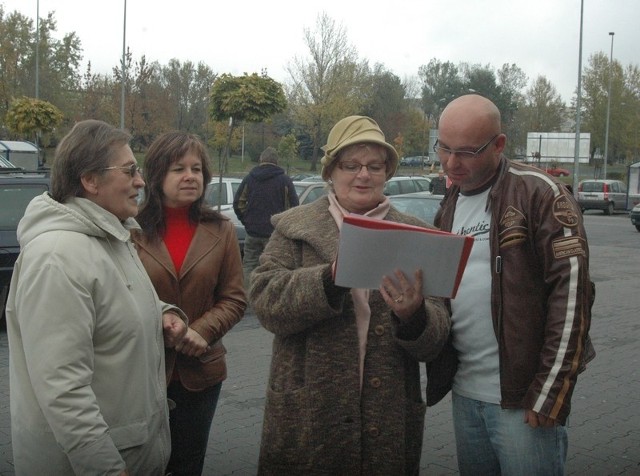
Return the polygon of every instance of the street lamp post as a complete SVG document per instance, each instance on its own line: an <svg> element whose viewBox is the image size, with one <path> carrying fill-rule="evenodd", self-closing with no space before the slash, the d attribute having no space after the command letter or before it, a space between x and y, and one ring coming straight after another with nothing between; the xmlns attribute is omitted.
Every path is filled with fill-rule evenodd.
<svg viewBox="0 0 640 476"><path fill-rule="evenodd" d="M580 172L579 171L580 134L581 112L582 63L582 48L583 26L584 0L581 0L580 21L579 47L578 70L578 79L576 105L576 130L574 150L574 166L573 191L576 198L578 193Z"/></svg>
<svg viewBox="0 0 640 476"><path fill-rule="evenodd" d="M609 134L610 112L611 101L612 87L613 65L613 58L612 60L613 50L614 32L608 32L611 37L611 47L610 56L609 73L608 96L607 110L606 119L605 138L604 153L604 170L603 168L604 179L608 178L607 177L608 147Z"/></svg>
<svg viewBox="0 0 640 476"><path fill-rule="evenodd" d="M40 41L39 30L39 0L37 0L36 28L36 47L35 70L35 98L39 100L39 45Z"/></svg>
<svg viewBox="0 0 640 476"><path fill-rule="evenodd" d="M125 91L125 87L126 83L125 79L126 61L126 16L127 4L126 0L124 0L124 9L123 32L123 36L121 74L121 93L120 116L120 128L124 129Z"/></svg>

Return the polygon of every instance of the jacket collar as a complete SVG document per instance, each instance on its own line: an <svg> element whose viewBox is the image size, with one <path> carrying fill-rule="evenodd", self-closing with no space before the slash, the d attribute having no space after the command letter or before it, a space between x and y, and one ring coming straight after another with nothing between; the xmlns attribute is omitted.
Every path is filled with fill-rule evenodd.
<svg viewBox="0 0 640 476"><path fill-rule="evenodd" d="M174 279L179 280L183 278L187 273L213 249L220 244L221 238L212 225L200 223L197 228L184 260L179 277L164 241L151 242L135 238L136 243L165 269Z"/></svg>

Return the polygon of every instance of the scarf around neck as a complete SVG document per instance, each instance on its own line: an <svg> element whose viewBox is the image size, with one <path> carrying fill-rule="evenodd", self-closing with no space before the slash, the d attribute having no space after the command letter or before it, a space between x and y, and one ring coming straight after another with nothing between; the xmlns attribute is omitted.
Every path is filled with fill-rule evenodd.
<svg viewBox="0 0 640 476"><path fill-rule="evenodd" d="M360 389L362 389L364 362L366 353L367 337L371 314L371 310L369 304L370 290L352 288L350 292L353 300L356 320L357 332L359 347L359 361ZM344 216L352 214L340 205L334 192L330 192L328 195L330 205L328 210L334 219L339 230L341 230ZM389 199L385 196L383 201L374 208L362 215L383 220L389 211L390 205Z"/></svg>

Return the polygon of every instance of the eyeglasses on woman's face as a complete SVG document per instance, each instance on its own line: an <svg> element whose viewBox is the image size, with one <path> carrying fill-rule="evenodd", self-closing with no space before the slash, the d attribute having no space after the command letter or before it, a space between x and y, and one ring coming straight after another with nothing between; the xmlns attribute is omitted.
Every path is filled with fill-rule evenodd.
<svg viewBox="0 0 640 476"><path fill-rule="evenodd" d="M452 149L445 147L439 146L439 139L435 142L433 149L437 154L440 159L447 159L450 155L454 155L463 160L476 158L482 154L489 146L500 134L496 134L486 143L477 149L476 150L462 149Z"/></svg>
<svg viewBox="0 0 640 476"><path fill-rule="evenodd" d="M133 163L133 164L125 166L113 166L102 168L101 170L107 171L108 170L122 170L133 178L135 177L137 173L141 173L141 168L135 163Z"/></svg>
<svg viewBox="0 0 640 476"><path fill-rule="evenodd" d="M359 174L363 167L367 169L368 173L371 175L386 175L386 162L375 162L368 164L362 164L358 162L352 161L342 161L337 164L337 167L346 173L354 175Z"/></svg>

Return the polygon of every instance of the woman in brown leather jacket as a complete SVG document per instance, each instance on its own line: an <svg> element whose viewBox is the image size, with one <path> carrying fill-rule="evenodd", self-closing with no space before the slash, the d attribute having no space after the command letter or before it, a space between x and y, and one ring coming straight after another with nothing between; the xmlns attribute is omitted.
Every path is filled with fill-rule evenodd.
<svg viewBox="0 0 640 476"><path fill-rule="evenodd" d="M242 317L247 304L243 285L241 256L233 223L204 203L204 187L211 179L205 147L195 135L179 132L169 132L158 137L149 148L144 161L145 199L137 218L143 232L134 236L139 256L161 299L180 306L189 317L189 327L186 337L167 358L168 398L176 404L170 412L172 452L167 472L177 475L201 475L211 425L223 381L226 377L225 351L221 339Z"/></svg>

